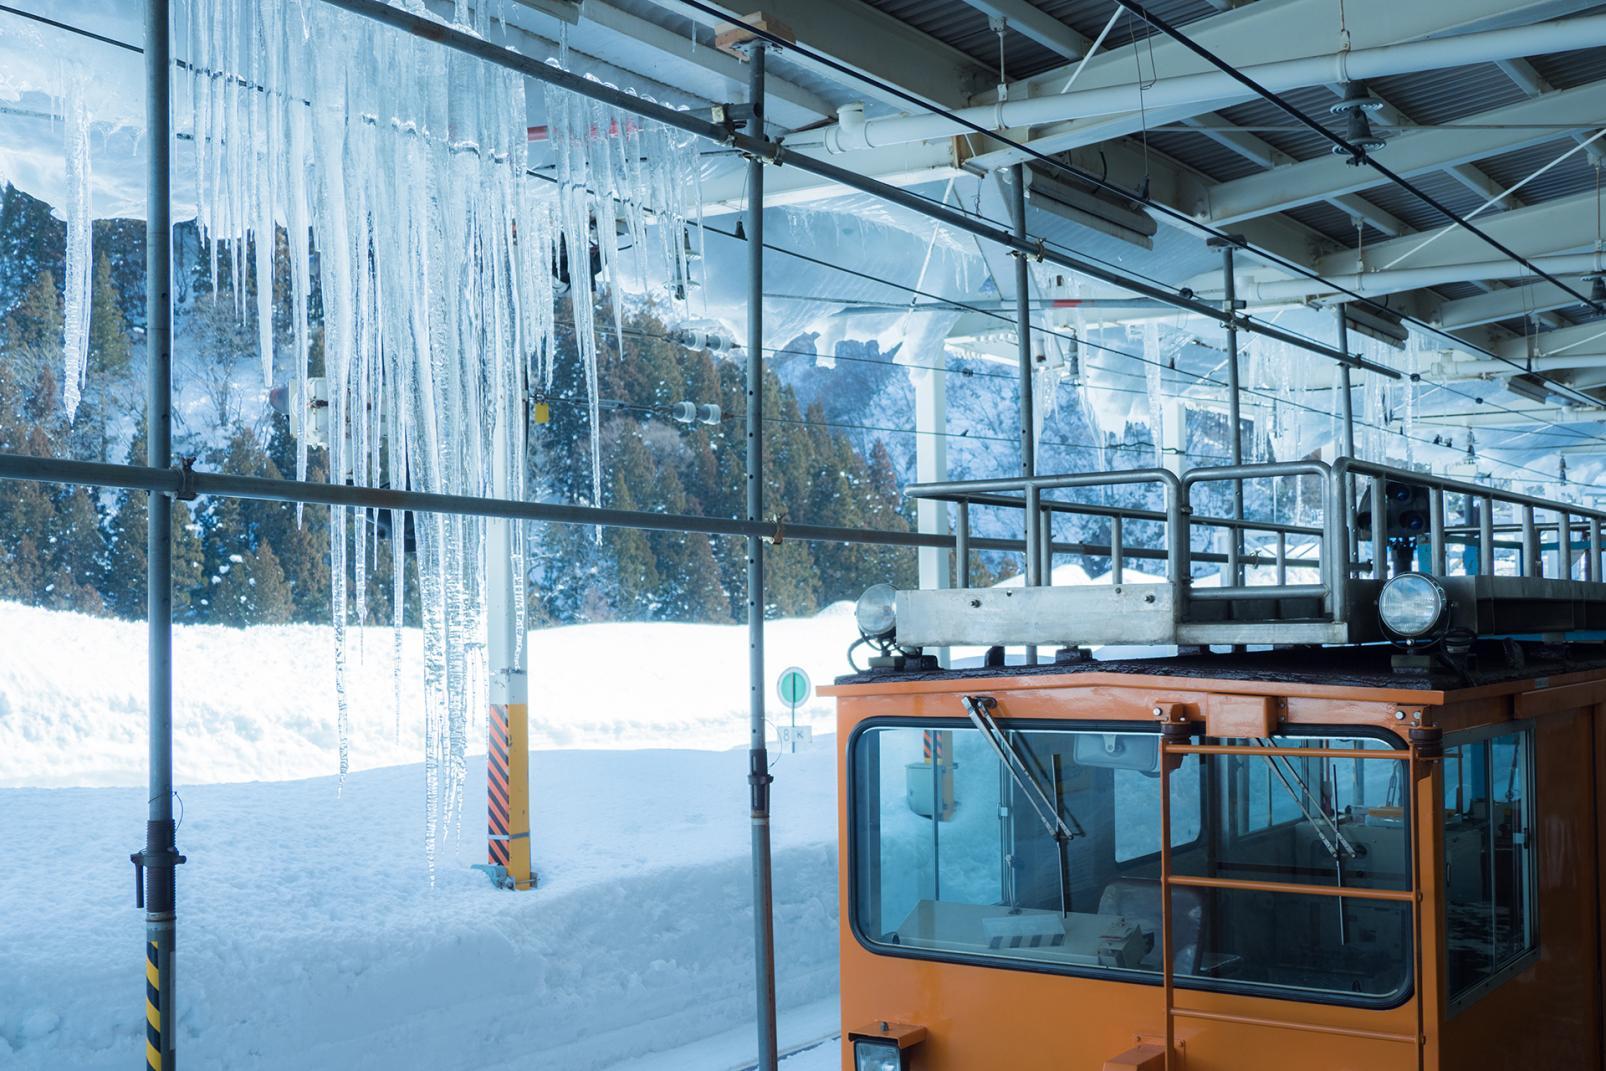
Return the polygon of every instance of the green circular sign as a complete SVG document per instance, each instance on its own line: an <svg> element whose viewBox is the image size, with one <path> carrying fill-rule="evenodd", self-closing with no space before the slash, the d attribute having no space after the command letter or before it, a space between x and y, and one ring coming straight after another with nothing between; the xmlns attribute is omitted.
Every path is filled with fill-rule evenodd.
<svg viewBox="0 0 1606 1071"><path fill-rule="evenodd" d="M783 670L778 679L777 692L782 702L791 707L795 708L808 701L812 693L812 683L807 673L801 668L794 666Z"/></svg>

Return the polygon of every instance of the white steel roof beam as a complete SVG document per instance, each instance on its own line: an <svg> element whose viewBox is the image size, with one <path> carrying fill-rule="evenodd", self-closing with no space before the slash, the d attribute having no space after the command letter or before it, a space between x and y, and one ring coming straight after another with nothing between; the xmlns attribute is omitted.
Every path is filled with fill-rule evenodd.
<svg viewBox="0 0 1606 1071"><path fill-rule="evenodd" d="M1585 248L1593 245L1593 235L1580 225L1583 219L1592 217L1595 195L1590 192L1552 200L1478 220L1476 226L1525 258ZM1442 236L1398 265L1402 269L1424 268L1484 261L1500 255L1482 238L1453 223L1425 235L1444 232ZM1318 270L1325 275L1350 275L1385 265L1422 246L1422 233L1375 244L1362 251L1349 250L1324 257L1318 262ZM1510 278L1509 274L1490 277Z"/></svg>
<svg viewBox="0 0 1606 1071"><path fill-rule="evenodd" d="M1291 159L1254 134L1234 129L1223 129L1231 125L1214 115L1191 117L1183 123L1211 140L1264 167L1270 168L1287 162ZM1351 217L1360 219L1389 237L1410 233L1411 228L1388 212L1356 196L1339 195L1323 198Z"/></svg>
<svg viewBox="0 0 1606 1071"><path fill-rule="evenodd" d="M1576 359L1606 351L1606 321L1595 321L1539 333L1533 339L1533 357L1558 357ZM1502 357L1524 361L1529 355L1529 338L1516 338L1500 344L1495 351Z"/></svg>
<svg viewBox="0 0 1606 1071"><path fill-rule="evenodd" d="M1526 59L1515 58L1508 60L1498 61L1496 65L1520 88L1532 98L1556 93L1555 89ZM1581 132L1574 132L1568 135L1577 143L1585 146L1584 151L1593 164L1600 165L1606 158L1598 144L1586 144L1586 135Z"/></svg>
<svg viewBox="0 0 1606 1071"><path fill-rule="evenodd" d="M948 108L962 106L979 86L996 84L996 71L990 72L960 51L858 0L765 0L762 11L785 25L795 36L798 43L873 78L886 82L929 102ZM869 99L881 100L902 110L911 106L893 94L885 93L795 52L781 51L780 60L807 68ZM730 0L708 0L726 14L719 19L670 0L653 0L671 13L720 30L748 15L760 5L735 3Z"/></svg>
<svg viewBox="0 0 1606 1071"><path fill-rule="evenodd" d="M1499 124L1504 129L1457 129L1453 126L1403 133L1378 152L1378 159L1396 172L1410 176L1466 164L1485 157L1553 139L1558 131L1521 128L1523 123L1577 123L1580 128L1599 122L1606 109L1606 82L1599 82L1479 113L1462 121L1482 127ZM1350 194L1386 185L1388 181L1371 168L1356 168L1337 155L1279 166L1270 171L1218 184L1209 190L1209 219L1219 226L1344 194Z"/></svg>
<svg viewBox="0 0 1606 1071"><path fill-rule="evenodd" d="M1400 3L1383 0L1347 0L1351 49L1341 52L1335 10L1327 0L1266 0L1188 26L1189 37L1277 92L1312 85L1588 47L1591 18L1569 20L1567 32L1552 24L1445 37L1513 8L1496 0L1458 0L1453 4ZM1122 48L1090 59L1073 93L1059 94L1069 70L1063 67L1027 80L1028 95L1014 86L1002 110L1005 126L1041 126L1031 147L1049 153L1089 143L1087 117L1122 116L1125 126L1112 130L1110 118L1101 120L1103 139L1138 128L1140 106L1151 110L1191 104L1195 115L1250 97L1244 87L1170 39L1156 38L1150 68L1148 43L1140 54L1144 91L1140 102L1131 50ZM893 137L928 136L911 120L884 120L881 128L870 131L872 144L885 144ZM998 167L1017 162L1018 150L1003 149L977 158L981 166ZM1000 110L992 103L973 111L977 123L993 126ZM1290 50L1319 48L1330 41L1333 50L1290 56ZM1518 2L1517 10L1536 8L1536 4Z"/></svg>
<svg viewBox="0 0 1606 1071"><path fill-rule="evenodd" d="M1072 60L1079 60L1085 55L1091 43L1088 39L1057 18L1047 14L1026 0L962 0L969 6L990 16L1004 18L1009 29Z"/></svg>
<svg viewBox="0 0 1606 1071"><path fill-rule="evenodd" d="M1555 285L1545 282L1512 287L1484 294L1444 302L1439 309L1437 321L1442 328L1454 331L1519 317L1534 313L1543 313L1579 305L1578 299Z"/></svg>

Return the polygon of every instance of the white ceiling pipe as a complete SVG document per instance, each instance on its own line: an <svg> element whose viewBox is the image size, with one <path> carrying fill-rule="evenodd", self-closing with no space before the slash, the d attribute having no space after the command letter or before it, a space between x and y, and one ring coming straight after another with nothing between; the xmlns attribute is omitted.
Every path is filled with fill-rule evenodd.
<svg viewBox="0 0 1606 1071"><path fill-rule="evenodd" d="M1242 67L1243 72L1275 93L1310 85L1361 80L1522 57L1606 46L1606 14L1522 27L1304 57ZM1077 119L1239 98L1248 91L1224 72L1212 71L1159 79L1142 89L1130 83L959 109L955 115L990 130L1009 130ZM953 136L971 132L968 127L939 115L914 115L862 120L859 115L847 115L836 125L801 133L788 140L795 145L822 143L832 154Z"/></svg>
<svg viewBox="0 0 1606 1071"><path fill-rule="evenodd" d="M1528 268L1512 260L1499 260L1441 265L1431 267L1328 275L1328 283L1304 278L1263 281L1238 281L1238 298L1254 303L1271 303L1339 294L1339 286L1364 296L1377 296L1462 281L1518 278L1531 274ZM1552 275L1583 274L1594 270L1597 256L1593 253L1531 257L1528 262ZM1202 296L1219 293L1217 282L1215 288L1194 286L1195 291Z"/></svg>

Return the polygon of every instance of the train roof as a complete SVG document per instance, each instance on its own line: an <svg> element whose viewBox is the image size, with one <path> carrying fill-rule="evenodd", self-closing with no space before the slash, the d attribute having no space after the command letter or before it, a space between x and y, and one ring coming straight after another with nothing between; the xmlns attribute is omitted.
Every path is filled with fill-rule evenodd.
<svg viewBox="0 0 1606 1071"><path fill-rule="evenodd" d="M902 683L1112 674L1229 682L1447 693L1490 686L1530 681L1543 688L1549 679L1606 670L1606 643L1562 643L1482 641L1475 645L1462 669L1442 662L1424 672L1396 670L1393 659L1401 651L1389 643L1359 646L1188 653L1166 656L1092 658L1071 662L960 667L949 669L881 669L842 675L833 682L838 687Z"/></svg>

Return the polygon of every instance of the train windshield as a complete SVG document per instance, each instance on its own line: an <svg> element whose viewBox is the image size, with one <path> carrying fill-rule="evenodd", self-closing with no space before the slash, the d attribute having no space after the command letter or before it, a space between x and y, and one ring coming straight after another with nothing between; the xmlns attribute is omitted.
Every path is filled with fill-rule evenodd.
<svg viewBox="0 0 1606 1071"><path fill-rule="evenodd" d="M1161 972L1159 736L1133 727L1087 732L1001 722L1003 741L992 741L965 722L882 722L860 729L851 743L850 839L853 925L861 941L881 953L1154 982ZM1187 756L1171 775L1170 863L1174 876L1321 888L1312 892L1177 885L1172 891L1173 973L1178 985L1371 1006L1397 1005L1410 989L1412 943L1406 768L1402 762L1327 753L1391 748L1383 739L1302 735L1272 742L1309 753L1287 758L1247 754ZM1395 899L1342 896L1340 889L1399 891Z"/></svg>

